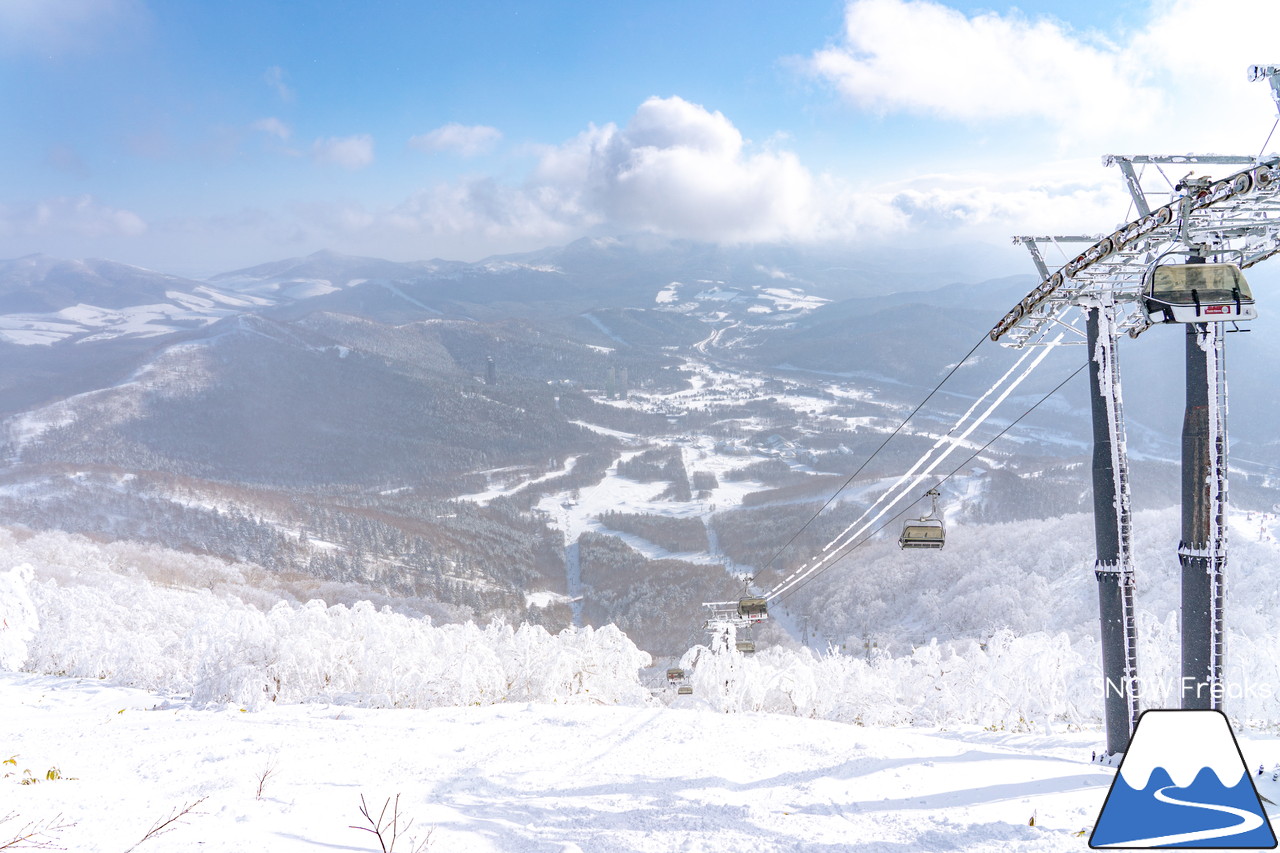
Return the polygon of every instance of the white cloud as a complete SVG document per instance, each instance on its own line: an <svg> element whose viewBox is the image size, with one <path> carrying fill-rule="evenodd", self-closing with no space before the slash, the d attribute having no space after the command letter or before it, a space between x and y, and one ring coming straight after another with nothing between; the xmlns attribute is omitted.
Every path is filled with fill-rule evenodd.
<svg viewBox="0 0 1280 853"><path fill-rule="evenodd" d="M932 236L946 233L1002 242L1013 234L1090 233L1108 231L1120 223L1131 201L1117 172L1102 170L1094 160L1090 163L1063 163L1032 171L984 172L923 175L875 189L872 193L883 203L898 211L912 231ZM1081 182L1077 175L1090 167L1093 180Z"/></svg>
<svg viewBox="0 0 1280 853"><path fill-rule="evenodd" d="M313 145L313 155L319 163L336 165L349 170L358 170L366 167L372 163L374 159L372 135L361 134L347 137L333 137L317 139Z"/></svg>
<svg viewBox="0 0 1280 853"><path fill-rule="evenodd" d="M1095 32L1081 32L1049 17L1030 19L1019 12L966 14L932 0L849 0L839 42L811 55L805 67L833 85L853 108L877 115L902 114L924 117L912 125L915 134L937 140L931 167L950 173L919 174L920 161L895 157L889 148L874 166L881 175L908 174L908 181L886 178L863 199L873 207L888 205L913 232L994 239L1017 233L1095 233L1109 230L1133 211L1118 170L1099 165L1102 154L1176 154L1188 152L1257 155L1277 116L1265 84L1246 82L1246 66L1274 60L1274 39L1260 23L1275 13L1270 0L1152 0L1145 20L1109 39Z"/></svg>
<svg viewBox="0 0 1280 853"><path fill-rule="evenodd" d="M843 42L814 54L811 69L831 82L856 106L878 112L901 111L965 120L1019 117L1025 116L1055 121L1082 112L1116 117L1143 106L1143 100L1116 47L1103 43L1090 43L1051 19L1028 20L1016 11L1006 16L988 12L971 16L930 0L853 0L846 8Z"/></svg>
<svg viewBox="0 0 1280 853"><path fill-rule="evenodd" d="M343 238L365 232L379 224L376 216L360 204L308 203L296 205L294 211L301 221L305 223L309 229L313 229L323 234L336 235Z"/></svg>
<svg viewBox="0 0 1280 853"><path fill-rule="evenodd" d="M1094 179L1081 183L1079 162L1057 168L925 175L876 186L860 186L809 170L794 152L774 145L751 144L727 116L677 97L648 99L623 125L591 126L562 144L542 147L525 179L513 182L485 176L456 180L420 190L394 206L316 202L229 221L193 220L176 232L172 222L153 227L151 241L174 246L194 246L200 231L245 253L251 245L265 258L325 246L352 253L402 257L474 257L565 242L581 237L640 232L725 243L756 241L806 242L891 240L909 235L1005 240L1012 233L1108 230L1119 219L1128 201L1117 174L1101 169L1094 157L1086 165ZM139 216L83 198L53 199L28 211L0 212L0 238L13 235L15 246L27 235L63 233L65 244L83 245L88 237L137 236L148 229ZM374 160L371 136L318 139L312 149L316 160L359 169ZM288 128L276 119L261 119L254 127L275 139Z"/></svg>
<svg viewBox="0 0 1280 853"><path fill-rule="evenodd" d="M639 229L703 239L736 240L781 239L811 230L815 224L815 180L790 151L749 150L737 128L723 115L676 97L645 100L625 127L592 127L567 144L545 151L529 185L532 196L551 202L556 210L590 221L608 221L616 230Z"/></svg>
<svg viewBox="0 0 1280 853"><path fill-rule="evenodd" d="M290 137L292 132L290 127L286 123L279 119L274 117L267 117L256 121L251 125L252 129L265 133L282 141L287 141Z"/></svg>
<svg viewBox="0 0 1280 853"><path fill-rule="evenodd" d="M387 213L385 223L397 233L447 239L451 249L459 240L466 244L467 250L484 254L511 250L515 247L532 248L538 245L574 239L602 222L601 218L588 212L566 208L554 194L504 184L489 178L479 178L421 190Z"/></svg>
<svg viewBox="0 0 1280 853"><path fill-rule="evenodd" d="M1278 113L1264 82L1247 82L1246 66L1276 62L1279 55L1274 32L1265 24L1274 18L1277 8L1271 0L1153 0L1152 20L1121 48L1167 92L1165 102L1169 108L1160 113L1150 129L1164 139L1183 141L1177 152L1195 150L1222 153L1257 154Z"/></svg>
<svg viewBox="0 0 1280 853"><path fill-rule="evenodd" d="M494 127L480 125L468 126L455 123L450 123L426 133L412 137L409 141L410 146L427 152L452 151L466 157L474 156L491 151L502 137L502 133Z"/></svg>
<svg viewBox="0 0 1280 853"><path fill-rule="evenodd" d="M824 239L867 231L882 232L903 228L906 216L887 198L859 195L829 177L812 175L792 152L751 146L725 115L675 97L645 100L625 126L594 126L561 145L541 148L536 167L521 185L509 185L487 178L442 185L421 191L387 214L388 225L410 233L506 239L556 241L594 232L642 231L695 239L726 242Z"/></svg>
<svg viewBox="0 0 1280 853"><path fill-rule="evenodd" d="M546 150L529 184L539 198L554 199L559 210L576 213L587 221L607 222L613 230L645 230L669 235L724 242L822 239L865 231L895 230L903 224L897 212L874 197L862 196L840 181L810 172L792 151L750 145L726 116L676 97L645 100L625 127L593 127L564 145Z"/></svg>
<svg viewBox="0 0 1280 853"><path fill-rule="evenodd" d="M105 237L139 237L148 231L147 223L138 215L128 210L109 207L98 202L88 195L72 197L53 197L22 208L0 207L0 238L62 238L67 236L93 239Z"/></svg>
<svg viewBox="0 0 1280 853"><path fill-rule="evenodd" d="M394 209L375 216L376 227L455 245L480 240L499 247L634 231L721 242L928 239L1006 241L1010 234L1108 232L1124 218L1131 203L1117 170L1099 165L1103 153L1255 153L1276 117L1267 90L1244 79L1245 65L1274 59L1263 22L1271 12L1261 0L1155 0L1148 21L1111 39L1047 18L1031 19L1017 12L967 15L932 0L851 0L840 43L811 56L808 67L832 82L853 105L868 112L924 115L917 132L937 136L936 174L920 174L920 163L895 156L890 146L853 181L820 173L801 161L782 134L754 144L723 114L677 97L649 98L626 123L592 125L570 140L536 149L536 164L520 184L479 177L424 189ZM463 129L437 136L414 138L419 148L464 138Z"/></svg>
<svg viewBox="0 0 1280 853"><path fill-rule="evenodd" d="M285 82L286 73L280 66L271 66L264 72L263 80L278 96L285 104L294 101L294 92Z"/></svg>
<svg viewBox="0 0 1280 853"><path fill-rule="evenodd" d="M1031 120L1058 132L1058 142L1089 145L1091 154L1105 153L1100 146L1184 151L1204 147L1239 147L1242 134L1258 145L1275 115L1258 83L1251 89L1244 76L1247 64L1272 61L1275 40L1263 23L1275 15L1272 0L1153 0L1146 23L1111 40L1096 33L1081 33L1051 18L1030 19L1015 10L1005 15L987 12L970 16L932 0L850 0L841 41L812 55L806 66L832 84L854 106L877 114L906 113L973 123L1017 119Z"/></svg>

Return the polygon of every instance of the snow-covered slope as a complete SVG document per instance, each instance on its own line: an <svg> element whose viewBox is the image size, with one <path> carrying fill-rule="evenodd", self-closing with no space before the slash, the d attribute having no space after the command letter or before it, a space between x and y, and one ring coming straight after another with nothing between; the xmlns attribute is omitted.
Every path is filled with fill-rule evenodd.
<svg viewBox="0 0 1280 853"><path fill-rule="evenodd" d="M381 849L360 812L362 796L375 820L389 799L384 828L399 807L399 842L394 849L486 853L493 851L642 851L646 853L767 851L1079 851L1105 796L1112 773L1088 762L1097 733L1040 736L866 728L780 716L716 714L697 707L648 708L522 704L427 710L372 710L322 704L282 706L242 714L237 706L196 710L184 701L102 682L26 675L0 675L1 752L16 763L0 766L0 819L0 844L26 826L44 830L40 838L83 853L117 852L142 839L150 827L187 809L162 836L139 850L290 851ZM1246 743L1246 758L1255 764L1280 753L1274 743Z"/></svg>
<svg viewBox="0 0 1280 853"><path fill-rule="evenodd" d="M435 262L400 263L374 258L348 256L329 251L319 251L305 257L292 258L216 275L209 282L222 289L274 300L299 300L331 293L372 280L399 281L418 278L425 275L446 273L454 267L463 265L441 261Z"/></svg>
<svg viewBox="0 0 1280 853"><path fill-rule="evenodd" d="M105 546L62 534L6 533L0 543L0 566L30 566L0 573L0 650L36 672L0 674L0 847L23 834L46 846L114 853L147 839L147 850L379 850L360 812L362 800L386 832L396 814L400 850L701 851L1078 851L1101 808L1114 771L1090 761L1103 738L1096 717L1070 719L1081 702L1097 704L1078 683L1087 670L1062 637L998 637L984 649L931 644L897 660L774 650L752 658L695 649L682 661L696 692L684 698L637 672L649 659L615 629L550 633L536 627L440 625L365 606L271 603L268 593L249 584L254 567L118 543ZM1240 740L1248 768L1280 762L1280 741L1246 733ZM1236 660L1256 662L1276 640L1259 636L1256 649L1233 652ZM1252 718L1277 720L1274 709Z"/></svg>
<svg viewBox="0 0 1280 853"><path fill-rule="evenodd" d="M92 342L121 338L153 337L200 328L227 316L262 309L272 302L249 294L233 294L199 282L101 259L66 261L35 255L0 262L0 342L24 345L49 345L64 342Z"/></svg>

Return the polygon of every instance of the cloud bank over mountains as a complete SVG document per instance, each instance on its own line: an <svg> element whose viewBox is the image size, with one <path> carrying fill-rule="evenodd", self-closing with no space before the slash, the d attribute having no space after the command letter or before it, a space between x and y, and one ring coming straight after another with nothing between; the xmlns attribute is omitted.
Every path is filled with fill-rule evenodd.
<svg viewBox="0 0 1280 853"><path fill-rule="evenodd" d="M112 238L137 238L147 233L148 225L139 215L131 211L104 205L88 194L72 197L63 196L48 198L34 205L10 207L0 203L0 240L40 240L52 235L68 234L87 239Z"/></svg>
<svg viewBox="0 0 1280 853"><path fill-rule="evenodd" d="M563 144L540 147L534 167L520 184L503 184L487 176L420 191L387 215L390 225L413 233L462 236L477 231L497 237L504 232L555 240L579 233L637 231L721 242L801 240L852 232L858 226L896 228L904 224L890 206L864 209L852 191L823 176L815 176L792 152L751 144L725 115L676 96L647 98L625 125L593 125Z"/></svg>
<svg viewBox="0 0 1280 853"><path fill-rule="evenodd" d="M1108 226L1122 214L1128 199L1117 175L1102 174L1098 183L1082 184L1076 171L1047 168L1033 180L1023 173L980 172L915 175L869 187L808 168L796 153L774 144L753 144L724 114L676 96L647 98L625 124L593 125L563 144L539 147L534 165L519 183L482 175L418 190L401 203L381 212L362 207L325 208L316 227L375 231L433 242L446 239L455 247L514 242L523 248L589 235L641 232L720 243L866 241L907 238L913 231L960 232L968 229L988 239L1003 238L1011 223L1032 220L1047 228L1078 230L1082 221Z"/></svg>
<svg viewBox="0 0 1280 853"><path fill-rule="evenodd" d="M933 0L849 0L840 28L799 55L775 58L775 74L788 79L791 113L759 117L742 104L719 105L691 71L689 89L634 95L631 104L582 104L548 130L534 131L484 97L464 105L467 121L425 122L394 137L372 110L305 111L326 98L297 64L265 60L244 84L258 93L235 120L218 130L228 142L195 184L139 190L86 141L73 137L48 147L42 159L62 177L32 195L0 197L0 258L39 252L63 256L106 256L195 274L323 248L407 260L440 256L469 260L595 236L639 232L717 242L1003 242L1009 234L1107 231L1124 218L1130 202L1117 172L1098 165L1104 153L1258 153L1277 116L1264 85L1245 82L1245 65L1278 60L1263 22L1272 10L1264 0L1152 0L1103 33L1015 10L969 13ZM0 23L42 49L93 52L92 30L146 29L153 17L143 0L23 2L5 5ZM171 141L149 155L147 174L181 174L174 164L197 154ZM812 140L823 132L849 141L824 149ZM20 50L0 33L0 58Z"/></svg>

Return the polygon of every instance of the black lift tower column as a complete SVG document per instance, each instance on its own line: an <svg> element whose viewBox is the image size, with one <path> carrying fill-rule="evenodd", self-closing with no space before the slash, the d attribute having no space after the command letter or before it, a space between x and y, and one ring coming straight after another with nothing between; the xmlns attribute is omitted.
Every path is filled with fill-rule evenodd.
<svg viewBox="0 0 1280 853"><path fill-rule="evenodd" d="M1114 305L1105 300L1093 305L1085 305L1093 430L1093 485L1096 551L1095 574L1098 584L1107 747L1108 754L1125 752L1138 715L1136 638L1128 465L1119 386Z"/></svg>
<svg viewBox="0 0 1280 853"><path fill-rule="evenodd" d="M1186 338L1186 405L1182 437L1182 525L1178 554L1182 572L1182 659L1181 708L1188 709L1221 709L1224 689L1222 677L1225 642L1223 619L1225 591L1224 574L1227 556L1226 525L1227 489L1226 394L1222 324L1217 322L1188 323Z"/></svg>

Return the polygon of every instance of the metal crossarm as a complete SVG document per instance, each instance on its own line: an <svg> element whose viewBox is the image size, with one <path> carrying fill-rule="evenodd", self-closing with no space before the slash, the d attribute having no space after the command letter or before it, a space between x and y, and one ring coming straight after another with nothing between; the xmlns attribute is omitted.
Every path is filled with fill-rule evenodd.
<svg viewBox="0 0 1280 853"><path fill-rule="evenodd" d="M1202 156L1143 157L1110 155L1106 162L1121 163L1230 164L1249 163L1247 167L1218 180L1182 180L1171 202L1151 210L1106 236L1089 239L1089 246L1057 270L1050 273L1038 251L1037 243L1077 241L1083 238L1014 237L1014 241L1029 246L1043 281L1007 313L988 334L992 340L1014 348L1046 343L1049 330L1071 309L1108 295L1116 305L1118 330L1136 338L1150 325L1140 306L1144 277L1156 259L1189 244L1202 247L1206 255L1229 260L1244 269L1280 252L1280 157L1272 156L1260 160L1244 157Z"/></svg>

